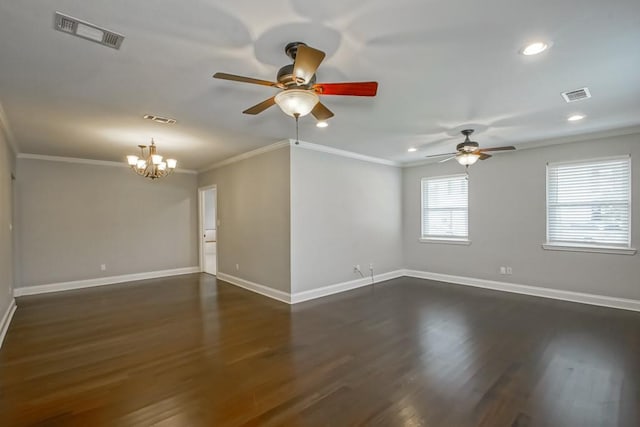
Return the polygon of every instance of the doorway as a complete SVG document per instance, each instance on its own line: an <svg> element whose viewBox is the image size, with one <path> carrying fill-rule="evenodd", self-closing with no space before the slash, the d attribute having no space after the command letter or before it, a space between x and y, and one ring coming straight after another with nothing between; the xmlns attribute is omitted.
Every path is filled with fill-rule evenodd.
<svg viewBox="0 0 640 427"><path fill-rule="evenodd" d="M217 190L215 186L210 186L199 189L200 221L199 220L200 228L200 267L203 272L214 275L218 274L217 273Z"/></svg>

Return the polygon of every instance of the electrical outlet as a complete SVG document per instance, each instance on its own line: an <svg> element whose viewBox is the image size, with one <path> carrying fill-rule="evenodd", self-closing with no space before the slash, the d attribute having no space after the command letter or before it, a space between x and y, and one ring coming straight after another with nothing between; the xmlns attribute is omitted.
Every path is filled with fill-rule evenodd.
<svg viewBox="0 0 640 427"><path fill-rule="evenodd" d="M101 265L100 267L101 271L106 271L106 264L101 264Z"/></svg>
<svg viewBox="0 0 640 427"><path fill-rule="evenodd" d="M237 271L239 271L239 267L240 268L238 263L237 265L236 263L235 267Z"/></svg>
<svg viewBox="0 0 640 427"><path fill-rule="evenodd" d="M500 268L500 274L502 274L502 275L506 274L506 267L502 266Z"/></svg>
<svg viewBox="0 0 640 427"><path fill-rule="evenodd" d="M508 266L506 268L506 274L508 275L512 275L512 267Z"/></svg>

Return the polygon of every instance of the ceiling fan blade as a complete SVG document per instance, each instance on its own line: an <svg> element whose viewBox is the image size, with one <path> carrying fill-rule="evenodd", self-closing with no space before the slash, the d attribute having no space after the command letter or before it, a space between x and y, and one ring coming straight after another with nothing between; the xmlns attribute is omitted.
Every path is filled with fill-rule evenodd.
<svg viewBox="0 0 640 427"><path fill-rule="evenodd" d="M453 153L446 153L442 154L432 155L425 156L425 158L440 157L445 156L449 156L456 155L459 153L455 152Z"/></svg>
<svg viewBox="0 0 640 427"><path fill-rule="evenodd" d="M453 156L449 157L445 159L439 161L438 163L443 163L456 158L458 156Z"/></svg>
<svg viewBox="0 0 640 427"><path fill-rule="evenodd" d="M320 64L323 60L326 53L302 44L297 47L296 57L295 57L293 73L296 79L300 79L302 84L307 84L312 78Z"/></svg>
<svg viewBox="0 0 640 427"><path fill-rule="evenodd" d="M479 151L483 152L488 151L500 151L515 150L516 148L512 146L502 146L504 147L499 147L480 149Z"/></svg>
<svg viewBox="0 0 640 427"><path fill-rule="evenodd" d="M492 155L480 152L479 155L479 160L485 160L492 157Z"/></svg>
<svg viewBox="0 0 640 427"><path fill-rule="evenodd" d="M354 96L375 96L377 93L378 83L373 81L371 82L357 82L335 83L319 83L314 86L315 91L320 95L331 95Z"/></svg>
<svg viewBox="0 0 640 427"><path fill-rule="evenodd" d="M316 119L321 121L326 120L334 116L334 113L327 108L326 106L319 102L318 102L311 112L311 113Z"/></svg>
<svg viewBox="0 0 640 427"><path fill-rule="evenodd" d="M260 113L275 104L275 96L255 105L244 111L243 112L244 114L248 114L255 115Z"/></svg>
<svg viewBox="0 0 640 427"><path fill-rule="evenodd" d="M280 87L280 84L273 82L236 75L226 73L222 73L218 72L213 75L214 78L234 81L261 85L275 87Z"/></svg>

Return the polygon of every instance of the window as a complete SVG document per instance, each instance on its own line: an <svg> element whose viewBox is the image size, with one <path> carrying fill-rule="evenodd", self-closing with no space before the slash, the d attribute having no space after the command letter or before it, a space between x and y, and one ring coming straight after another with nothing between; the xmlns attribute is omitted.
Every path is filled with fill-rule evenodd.
<svg viewBox="0 0 640 427"><path fill-rule="evenodd" d="M423 178L421 182L422 198L422 240L442 240L468 242L468 182L466 174L452 176L429 178Z"/></svg>
<svg viewBox="0 0 640 427"><path fill-rule="evenodd" d="M630 249L631 187L631 172L630 157L626 157L568 163L559 163L549 164L547 168L547 240L546 249L554 249L554 246L573 248L613 248Z"/></svg>

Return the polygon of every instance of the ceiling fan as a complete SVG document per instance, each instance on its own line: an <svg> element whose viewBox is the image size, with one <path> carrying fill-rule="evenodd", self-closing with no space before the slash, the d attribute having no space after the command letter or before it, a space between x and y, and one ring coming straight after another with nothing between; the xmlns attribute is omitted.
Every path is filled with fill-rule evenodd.
<svg viewBox="0 0 640 427"><path fill-rule="evenodd" d="M236 81L274 87L282 90L274 96L243 111L244 114L256 115L277 103L284 113L297 119L310 113L319 121L324 121L334 116L334 113L319 101L319 95L360 96L376 96L378 83L373 81L369 82L317 83L315 73L325 56L324 52L310 47L302 42L293 42L286 45L285 53L293 60L293 64L283 66L277 73L277 82L263 80L219 72L213 75L214 78Z"/></svg>
<svg viewBox="0 0 640 427"><path fill-rule="evenodd" d="M479 148L479 144L475 141L471 141L469 137L475 131L472 129L465 129L460 132L465 136L465 140L456 146L457 152L425 156L428 158L434 157L451 156L440 161L440 163L455 159L462 165L467 166L474 164L478 159L485 160L493 156L486 153L490 151L502 151L515 150L515 147L511 146L496 147L483 149Z"/></svg>

